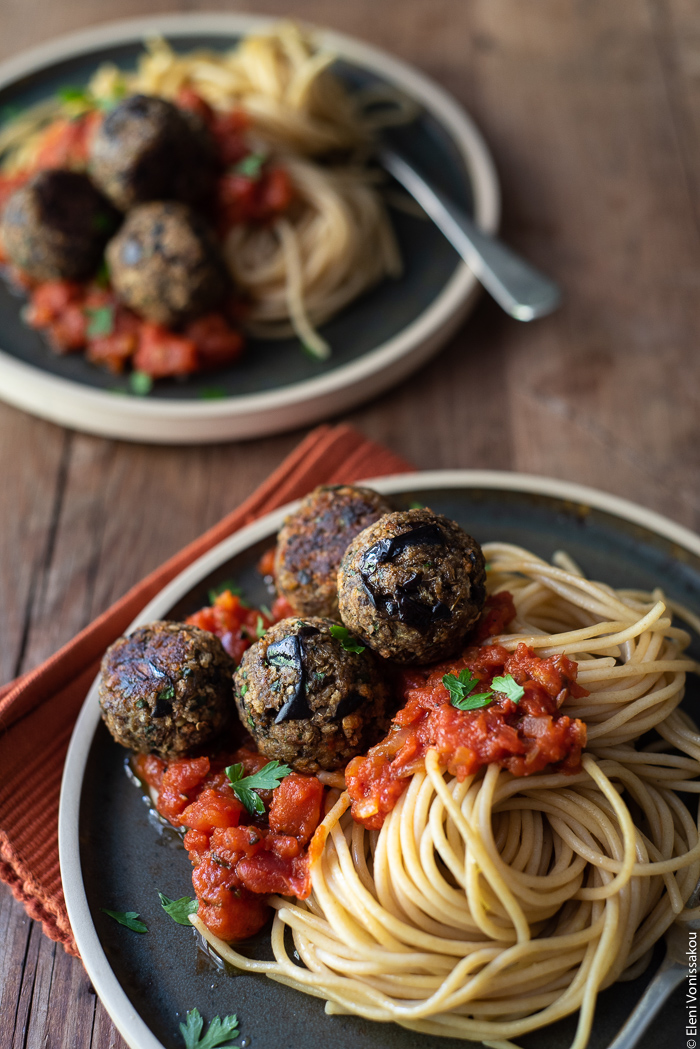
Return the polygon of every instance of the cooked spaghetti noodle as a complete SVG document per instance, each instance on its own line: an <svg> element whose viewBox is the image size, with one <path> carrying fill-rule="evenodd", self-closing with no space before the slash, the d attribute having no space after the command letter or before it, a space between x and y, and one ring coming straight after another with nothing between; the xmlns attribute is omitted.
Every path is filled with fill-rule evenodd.
<svg viewBox="0 0 700 1049"><path fill-rule="evenodd" d="M383 201L366 166L375 127L410 119L415 111L403 96L391 94L391 105L370 110L370 104L387 100L387 92L349 92L328 68L336 56L315 46L313 38L288 22L269 32L244 38L236 48L224 53L201 50L179 54L163 40L150 41L133 74L110 64L102 65L88 84L88 97L104 109L126 94L142 93L176 100L182 89L191 89L217 112L242 111L249 121L248 136L252 148L289 173L295 200L286 217L271 225L240 224L231 229L223 246L224 257L236 283L249 299L248 329L257 336L279 338L295 334L315 356L326 357L330 348L314 329L386 276L398 276L402 270L400 256ZM79 97L46 101L26 111L0 132L1 167L8 175L32 167L47 124L58 117L79 115L88 103Z"/></svg>
<svg viewBox="0 0 700 1049"><path fill-rule="evenodd" d="M351 819L349 794L335 791L311 847L312 895L304 902L274 897L273 962L252 961L211 934L196 916L190 919L224 960L326 1000L327 1013L351 1013L429 1034L471 1039L502 1049L514 1045L511 1040L579 1010L578 1028L571 1049L582 1049L588 1042L598 992L618 979L632 979L648 965L651 948L672 922L692 916L684 907L700 875L700 837L697 824L676 791L700 793L700 735L688 716L678 708L684 693L686 673L698 668L685 654L689 633L673 625L663 595L619 590L586 580L568 556L558 554L552 566L525 550L502 543L485 544L490 592L511 591L517 612L509 634L489 639L512 651L523 641L541 656L565 654L579 663L578 681L590 695L564 701L565 712L588 723L588 743L578 774L546 773L517 777L493 764L460 782L442 768L431 750L379 831L369 831ZM284 939L290 928L301 965L290 956ZM694 616L675 609L697 628Z"/></svg>

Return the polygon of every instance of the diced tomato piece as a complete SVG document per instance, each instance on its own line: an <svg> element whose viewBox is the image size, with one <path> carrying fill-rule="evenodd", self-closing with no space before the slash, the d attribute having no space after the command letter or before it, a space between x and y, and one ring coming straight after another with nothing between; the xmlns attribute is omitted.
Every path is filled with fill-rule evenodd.
<svg viewBox="0 0 700 1049"><path fill-rule="evenodd" d="M178 91L175 100L178 107L185 110L195 113L208 127L212 126L215 118L215 114L212 108L202 97L202 96L189 85L183 85Z"/></svg>
<svg viewBox="0 0 700 1049"><path fill-rule="evenodd" d="M209 836L206 832L192 829L188 829L183 838L183 842L185 849L189 852L203 853L209 846Z"/></svg>
<svg viewBox="0 0 700 1049"><path fill-rule="evenodd" d="M47 128L37 154L35 168L39 170L54 168L83 168L87 162L92 138L102 119L102 114L96 109L75 118L59 118L52 122Z"/></svg>
<svg viewBox="0 0 700 1049"><path fill-rule="evenodd" d="M228 942L237 942L251 937L263 927L268 919L271 910L263 897L240 888L229 889L221 887L212 902L200 903L198 913L202 921L213 934Z"/></svg>
<svg viewBox="0 0 700 1049"><path fill-rule="evenodd" d="M235 110L225 113L215 113L211 128L215 140L220 161L223 167L235 165L248 154L250 150L245 138L245 134L250 122L248 116L241 110Z"/></svg>
<svg viewBox="0 0 700 1049"><path fill-rule="evenodd" d="M180 824L191 829L210 832L215 828L237 827L241 816L245 810L243 805L233 796L228 797L212 789L207 789L202 791L198 798L186 807L180 814Z"/></svg>
<svg viewBox="0 0 700 1049"><path fill-rule="evenodd" d="M32 292L29 305L26 311L26 321L33 327L40 328L45 327L61 315L66 308L80 299L82 294L82 286L76 283L67 281L52 281L42 283Z"/></svg>
<svg viewBox="0 0 700 1049"><path fill-rule="evenodd" d="M285 895L294 895L304 900L310 893L310 880L308 872L308 860L305 855L291 860L281 858L275 852L264 850L252 857L240 859L235 870L245 887L255 893L265 894L278 893Z"/></svg>
<svg viewBox="0 0 700 1049"><path fill-rule="evenodd" d="M240 826L217 829L211 835L210 845L212 853L219 859L228 863L231 867L235 867L239 860L246 856L253 856L265 847L264 835L260 828L252 826Z"/></svg>
<svg viewBox="0 0 700 1049"><path fill-rule="evenodd" d="M89 319L81 305L75 304L68 304L59 317L51 322L47 327L48 340L53 350L60 354L75 352L84 348L87 342L87 330Z"/></svg>
<svg viewBox="0 0 700 1049"><path fill-rule="evenodd" d="M187 326L185 333L186 337L193 340L196 346L200 368L207 369L221 367L231 363L239 357L243 347L243 336L230 326L223 315L219 313L212 313L199 318Z"/></svg>
<svg viewBox="0 0 700 1049"><path fill-rule="evenodd" d="M166 763L160 758L152 754L145 754L139 753L134 756L134 769L137 776L150 786L156 789L160 789L163 777L166 767Z"/></svg>
<svg viewBox="0 0 700 1049"><path fill-rule="evenodd" d="M264 576L273 576L276 551L276 547L272 547L263 554L258 563L257 569L260 574Z"/></svg>
<svg viewBox="0 0 700 1049"><path fill-rule="evenodd" d="M274 622L278 622L283 619L295 615L295 611L287 599L283 596L278 596L273 603L271 609Z"/></svg>
<svg viewBox="0 0 700 1049"><path fill-rule="evenodd" d="M323 786L315 776L308 776L292 773L284 778L274 791L268 817L270 828L274 831L293 836L304 844L308 842L320 821L324 790Z"/></svg>
<svg viewBox="0 0 700 1049"><path fill-rule="evenodd" d="M153 378L159 378L190 374L197 370L198 362L196 345L192 339L176 335L167 329L152 323L144 323L141 329L138 348L133 360L134 368L149 375Z"/></svg>
<svg viewBox="0 0 700 1049"><path fill-rule="evenodd" d="M210 768L210 763L208 757L202 757L175 762L169 766L163 777L158 799L158 811L177 826L179 823L179 817L188 805L190 800L188 793L203 782Z"/></svg>
<svg viewBox="0 0 700 1049"><path fill-rule="evenodd" d="M291 203L294 195L294 191L290 177L287 171L281 168L273 168L263 177L262 184L261 202L260 206L266 217L281 213L287 210Z"/></svg>

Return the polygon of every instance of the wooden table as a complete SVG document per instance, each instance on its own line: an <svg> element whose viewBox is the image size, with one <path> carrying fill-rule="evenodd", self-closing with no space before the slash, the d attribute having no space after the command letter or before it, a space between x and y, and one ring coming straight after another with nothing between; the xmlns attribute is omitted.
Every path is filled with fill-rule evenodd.
<svg viewBox="0 0 700 1049"><path fill-rule="evenodd" d="M422 468L465 467L524 471L583 482L640 502L692 528L700 528L700 352L700 16L691 0L538 0L374 0L235 3L182 0L23 0L3 4L0 56L96 21L167 10L254 8L262 13L296 16L358 35L413 62L455 94L476 119L493 151L503 186L505 237L564 285L565 305L555 316L528 326L510 320L486 299L440 357L396 389L345 417ZM0 588L2 615L1 682L38 664L143 575L239 503L301 438L301 432L235 445L160 448L109 441L62 429L0 404ZM3 885L0 889L0 1049L123 1046L79 964L46 938Z"/></svg>

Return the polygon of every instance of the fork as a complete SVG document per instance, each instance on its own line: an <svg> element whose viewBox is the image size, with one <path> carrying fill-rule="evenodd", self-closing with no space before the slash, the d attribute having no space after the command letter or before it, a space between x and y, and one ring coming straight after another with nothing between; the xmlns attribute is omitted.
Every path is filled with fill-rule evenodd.
<svg viewBox="0 0 700 1049"><path fill-rule="evenodd" d="M688 921L676 921L668 929L665 936L667 951L665 958L634 1009L607 1049L633 1049L661 1007L673 991L689 975L688 954L688 932L700 932L700 918L695 918ZM697 906L700 901L700 880L690 897L687 907L691 908Z"/></svg>
<svg viewBox="0 0 700 1049"><path fill-rule="evenodd" d="M376 154L381 165L411 194L459 253L477 278L500 306L515 319L528 321L547 315L557 308L561 300L561 294L557 285L497 239L478 228L471 218L450 198L431 183L401 154L383 143Z"/></svg>

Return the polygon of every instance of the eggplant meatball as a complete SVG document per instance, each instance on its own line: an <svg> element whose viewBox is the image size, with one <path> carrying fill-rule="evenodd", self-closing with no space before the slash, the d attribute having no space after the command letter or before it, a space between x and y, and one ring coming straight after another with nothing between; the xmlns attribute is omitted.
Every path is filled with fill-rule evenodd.
<svg viewBox="0 0 700 1049"><path fill-rule="evenodd" d="M269 757L286 763L300 773L339 769L378 740L388 727L386 687L372 653L361 646L338 624L319 616L306 619L288 618L272 626L263 638L246 651L234 676L235 699L241 719L253 736L259 751ZM346 634L344 639L334 636L332 630ZM357 646L361 651L348 651Z"/></svg>
<svg viewBox="0 0 700 1049"><path fill-rule="evenodd" d="M175 326L208 311L218 304L226 292L227 282L223 263L212 235L205 222L184 204L173 202L153 202L136 207L130 212L118 234L108 243L106 255L113 287L121 300L133 310L147 319L166 326Z"/></svg>
<svg viewBox="0 0 700 1049"><path fill-rule="evenodd" d="M481 547L454 522L427 509L392 512L358 535L347 550L340 567L338 578L340 614L345 625L383 657L404 664L427 664L450 657L459 651L467 633L480 615L485 599L485 566Z"/></svg>
<svg viewBox="0 0 700 1049"><path fill-rule="evenodd" d="M337 572L342 556L355 535L377 520L390 509L381 496L370 489L344 485L318 487L305 498L297 511L288 517L278 535L275 557L275 578L278 592L285 597L299 615L314 615L338 619Z"/></svg>
<svg viewBox="0 0 700 1049"><path fill-rule="evenodd" d="M105 244L118 225L118 215L109 202L93 185L87 176L73 171L59 169L42 171L13 193L6 206L2 221L2 239L5 250L11 261L36 281L59 280L82 280L90 277L98 268L103 256Z"/></svg>
<svg viewBox="0 0 700 1049"><path fill-rule="evenodd" d="M102 716L110 732L117 742L137 752L150 752L167 759L176 759L187 755L210 741L225 727L233 712L232 675L235 664L215 635L192 625L166 621L155 621L118 640L107 650L102 661L99 694Z"/></svg>
<svg viewBox="0 0 700 1049"><path fill-rule="evenodd" d="M215 172L213 143L203 124L161 97L134 95L124 100L108 114L92 140L89 165L94 180L119 209L127 210L137 204L153 200L171 199L193 204L207 204L214 190Z"/></svg>

